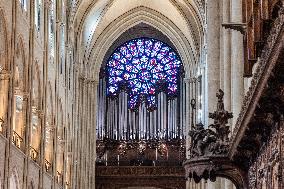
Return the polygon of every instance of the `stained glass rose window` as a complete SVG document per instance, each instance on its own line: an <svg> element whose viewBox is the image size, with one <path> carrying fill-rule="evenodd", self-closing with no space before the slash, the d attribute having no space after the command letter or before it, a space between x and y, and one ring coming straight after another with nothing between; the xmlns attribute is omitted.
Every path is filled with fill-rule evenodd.
<svg viewBox="0 0 284 189"><path fill-rule="evenodd" d="M141 103L145 102L148 110L154 110L157 106L157 95L159 92L163 92L167 94L167 96L171 98L176 97L179 91L179 81L182 65L180 58L174 50L168 45L158 40L150 38L139 38L128 41L116 49L110 57L107 63L105 71L106 73L107 95L111 97L117 97L120 92L124 91L128 93L128 108L134 110L138 108Z"/></svg>

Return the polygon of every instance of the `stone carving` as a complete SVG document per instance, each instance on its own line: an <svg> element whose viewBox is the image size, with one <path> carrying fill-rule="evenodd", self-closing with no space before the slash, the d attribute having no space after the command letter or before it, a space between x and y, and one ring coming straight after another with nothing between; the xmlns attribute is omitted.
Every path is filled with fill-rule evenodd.
<svg viewBox="0 0 284 189"><path fill-rule="evenodd" d="M214 123L210 125L206 130L202 123L196 124L193 128L189 133L192 139L191 147L190 148L191 154L191 158L203 156L222 155L226 154L228 151L229 143L229 139L228 137L230 132L229 130L229 126L226 125L229 119L233 117L232 113L230 113L224 109L224 105L223 100L224 93L220 88L219 91L216 95L217 99L218 97L217 110L214 112L209 114L210 118L214 119Z"/></svg>
<svg viewBox="0 0 284 189"><path fill-rule="evenodd" d="M0 116L0 133L4 133L4 127L5 123L4 118L1 118Z"/></svg>

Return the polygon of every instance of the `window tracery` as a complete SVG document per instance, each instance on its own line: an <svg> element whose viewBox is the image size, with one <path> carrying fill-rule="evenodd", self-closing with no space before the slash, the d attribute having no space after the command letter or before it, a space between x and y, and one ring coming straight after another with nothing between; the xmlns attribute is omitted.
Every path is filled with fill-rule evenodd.
<svg viewBox="0 0 284 189"><path fill-rule="evenodd" d="M108 61L106 69L107 95L111 97L117 97L120 91L126 91L128 94L128 109L136 110L142 102L145 102L149 111L157 108L157 95L160 91L166 93L169 98L173 98L178 95L179 81L182 66L180 58L173 49L166 44L156 39L144 38L140 38L131 40L117 48Z"/></svg>

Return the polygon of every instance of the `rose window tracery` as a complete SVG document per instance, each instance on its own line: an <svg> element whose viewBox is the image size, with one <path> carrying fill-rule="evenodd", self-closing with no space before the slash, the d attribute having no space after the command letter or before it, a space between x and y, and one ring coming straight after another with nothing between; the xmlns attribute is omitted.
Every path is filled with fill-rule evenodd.
<svg viewBox="0 0 284 189"><path fill-rule="evenodd" d="M120 91L125 90L128 94L128 108L132 110L136 110L142 102L145 102L148 110L156 109L157 105L157 95L160 91L166 93L169 98L177 97L179 85L179 76L180 78L182 64L180 58L174 50L166 44L156 39L144 38L137 38L129 41L118 47L110 57L107 63L106 68L107 95L113 97L117 97Z"/></svg>

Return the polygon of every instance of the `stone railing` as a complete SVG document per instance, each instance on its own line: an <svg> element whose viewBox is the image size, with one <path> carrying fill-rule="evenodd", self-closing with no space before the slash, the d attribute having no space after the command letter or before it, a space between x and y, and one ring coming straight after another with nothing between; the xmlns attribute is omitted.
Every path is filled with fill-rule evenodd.
<svg viewBox="0 0 284 189"><path fill-rule="evenodd" d="M38 152L36 149L30 146L30 156L33 161L37 162L39 153Z"/></svg>
<svg viewBox="0 0 284 189"><path fill-rule="evenodd" d="M62 185L63 181L63 177L62 172L61 174L58 170L56 173L56 180L59 185Z"/></svg>
<svg viewBox="0 0 284 189"><path fill-rule="evenodd" d="M23 142L23 138L17 133L14 131L13 130L12 140L13 144L17 147L22 150L23 146L22 147Z"/></svg>
<svg viewBox="0 0 284 189"><path fill-rule="evenodd" d="M49 173L51 171L52 165L49 161L45 159L45 171Z"/></svg>
<svg viewBox="0 0 284 189"><path fill-rule="evenodd" d="M4 129L5 131L5 126L4 119L0 117L0 134L4 134L5 133Z"/></svg>

